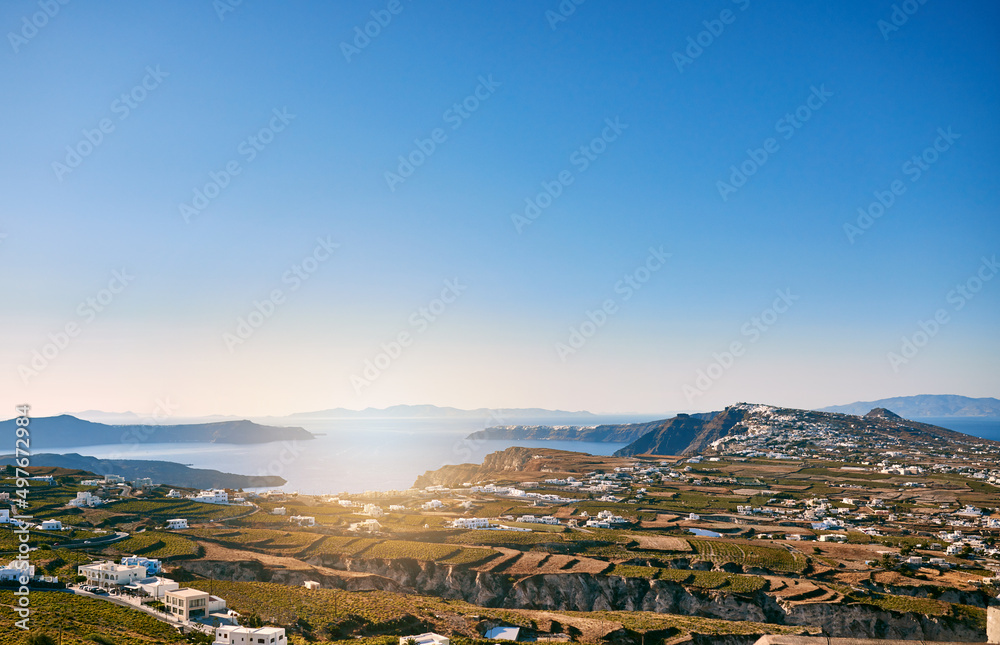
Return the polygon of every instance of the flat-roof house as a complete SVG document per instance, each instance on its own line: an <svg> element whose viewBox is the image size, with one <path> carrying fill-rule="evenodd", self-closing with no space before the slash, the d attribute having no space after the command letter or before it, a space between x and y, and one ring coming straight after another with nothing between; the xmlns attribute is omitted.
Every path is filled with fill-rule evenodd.
<svg viewBox="0 0 1000 645"><path fill-rule="evenodd" d="M163 602L168 612L180 619L187 621L206 617L211 613L225 609L226 605L225 600L203 591L189 588L181 588L165 592Z"/></svg>
<svg viewBox="0 0 1000 645"><path fill-rule="evenodd" d="M121 560L120 564L130 566L140 565L145 567L149 576L152 576L158 573L162 570L161 562L157 559L153 559L137 556L123 556Z"/></svg>
<svg viewBox="0 0 1000 645"><path fill-rule="evenodd" d="M238 626L224 626L216 629L214 645L256 645L260 644L273 645L279 645L287 643L284 629L277 627L266 627L254 628Z"/></svg>
<svg viewBox="0 0 1000 645"><path fill-rule="evenodd" d="M78 574L86 577L86 584L106 588L131 584L149 577L145 566L140 565L122 565L109 561L105 561L86 565L78 566Z"/></svg>
<svg viewBox="0 0 1000 645"><path fill-rule="evenodd" d="M217 489L213 489L211 490L202 490L196 495L188 498L193 501L205 503L220 504L229 504L228 494L225 490Z"/></svg>
<svg viewBox="0 0 1000 645"><path fill-rule="evenodd" d="M399 645L406 645L408 641L413 640L419 645L450 645L450 638L431 632L416 635L406 636L401 636L399 640Z"/></svg>
<svg viewBox="0 0 1000 645"><path fill-rule="evenodd" d="M185 529L189 528L188 524L187 519L183 518L176 518L167 520L167 529Z"/></svg>
<svg viewBox="0 0 1000 645"><path fill-rule="evenodd" d="M135 587L141 590L150 596L155 599L162 599L168 591L173 591L179 589L179 584L171 579L163 577L150 577L136 582Z"/></svg>
<svg viewBox="0 0 1000 645"><path fill-rule="evenodd" d="M57 520L46 520L40 523L39 529L44 530L62 530L62 526L61 521Z"/></svg>
<svg viewBox="0 0 1000 645"><path fill-rule="evenodd" d="M14 560L4 567L0 567L0 581L15 581L24 576L30 578L34 577L35 571L35 566L30 564L25 560Z"/></svg>

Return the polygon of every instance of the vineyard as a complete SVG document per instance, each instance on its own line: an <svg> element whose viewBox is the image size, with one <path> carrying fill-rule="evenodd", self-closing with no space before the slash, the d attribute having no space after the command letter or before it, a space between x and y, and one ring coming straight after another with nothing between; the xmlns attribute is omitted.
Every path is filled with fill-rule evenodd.
<svg viewBox="0 0 1000 645"><path fill-rule="evenodd" d="M31 593L31 624L34 632L46 631L58 640L58 632L63 629L63 645L72 645L95 642L91 635L96 634L105 636L117 645L147 645L151 643L181 643L186 642L174 628L142 612L112 604L102 600L87 598L64 593L36 590ZM0 630L0 645L22 645L26 640L20 630L11 628L7 618L12 615L17 600L12 591L0 590L0 611L5 617L6 628Z"/></svg>
<svg viewBox="0 0 1000 645"><path fill-rule="evenodd" d="M203 503L185 500L155 499L153 500L131 500L112 503L105 506L106 510L119 514L134 516L136 520L147 519L162 523L169 519L181 517L188 519L189 523L202 522L213 520L220 520L245 514L253 508L245 506L229 506Z"/></svg>
<svg viewBox="0 0 1000 645"><path fill-rule="evenodd" d="M323 538L320 534L301 531L285 531L265 529L255 529L242 528L238 529L193 529L185 531L184 535L212 540L233 547L242 547L285 554L297 553L310 546Z"/></svg>
<svg viewBox="0 0 1000 645"><path fill-rule="evenodd" d="M607 575L656 580L667 580L688 586L709 589L719 589L737 593L751 593L765 588L767 584L763 577L728 573L720 571L707 571L672 569L626 565L614 565Z"/></svg>
<svg viewBox="0 0 1000 645"><path fill-rule="evenodd" d="M137 555L161 559L177 559L195 557L200 554L200 548L192 541L177 534L155 531L147 531L131 535L130 537L109 547L106 552L125 555Z"/></svg>
<svg viewBox="0 0 1000 645"><path fill-rule="evenodd" d="M395 559L414 559L424 561L436 561L444 559L456 554L459 548L455 546L442 544L389 540L375 544L360 554L360 557L368 558Z"/></svg>
<svg viewBox="0 0 1000 645"><path fill-rule="evenodd" d="M689 544L694 548L698 560L707 561L717 564L733 563L748 567L756 567L778 572L801 572L805 567L807 562L804 555L781 548L746 544L722 540L696 539L688 539Z"/></svg>

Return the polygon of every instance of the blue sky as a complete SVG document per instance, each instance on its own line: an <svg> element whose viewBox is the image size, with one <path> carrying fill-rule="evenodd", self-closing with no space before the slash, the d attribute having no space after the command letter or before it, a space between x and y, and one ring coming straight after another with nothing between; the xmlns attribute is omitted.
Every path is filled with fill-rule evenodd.
<svg viewBox="0 0 1000 645"><path fill-rule="evenodd" d="M20 0L0 6L6 49L0 52L4 100L0 261L5 295L0 342L5 396L49 413L87 409L146 411L168 398L185 414L278 414L334 407L427 403L460 407L538 407L645 413L720 407L742 399L807 408L919 392L996 396L1000 281L984 280L974 297L948 295L984 269L998 249L998 6L990 2L914 4L891 32L894 3L610 2L587 0L557 23L558 1L444 4L417 0L279 5L247 0L219 17L217 2L66 4L36 30L22 31L42 5ZM232 162L240 170L202 211L184 220L180 209ZM439 143L409 177L390 188L385 177L438 130ZM670 255L629 298L615 286L661 248ZM572 180L530 224L511 220L561 175ZM845 231L895 181L905 189L862 233ZM81 313L122 268L131 279L98 313ZM66 159L104 119L110 131L74 169ZM258 327L238 327L276 289L282 297ZM745 161L754 174L723 200L719 187ZM277 127L249 160L247 140L273 125ZM588 329L588 315L610 299L615 311ZM948 318L925 340L918 335L940 309ZM345 56L345 46L366 28L376 36ZM932 148L919 176L903 164ZM780 289L797 298L769 315ZM790 129L780 121L797 110L809 119ZM309 280L287 278L309 256ZM316 260L317 238L339 245ZM438 304L446 279L463 287ZM60 347L60 331L75 323L80 331ZM922 345L906 357L904 336ZM121 94L134 102L125 117ZM772 323L752 330L763 313Z"/></svg>

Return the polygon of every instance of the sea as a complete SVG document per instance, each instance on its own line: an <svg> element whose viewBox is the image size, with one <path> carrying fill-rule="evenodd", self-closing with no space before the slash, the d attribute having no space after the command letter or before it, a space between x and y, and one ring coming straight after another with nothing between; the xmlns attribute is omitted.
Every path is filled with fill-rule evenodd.
<svg viewBox="0 0 1000 645"><path fill-rule="evenodd" d="M471 440L467 436L488 426L479 418L426 418L343 419L297 419L293 422L273 424L299 426L317 435L314 440L274 442L259 444L185 443L148 443L47 447L45 453L75 453L105 459L158 460L246 475L278 475L287 481L281 490L316 495L409 489L420 474L449 464L480 463L487 454L514 446L568 450L598 455L610 455L626 443L555 441ZM589 416L584 418L507 420L508 424L533 425L595 425L607 423L628 423L654 420L649 417L612 416Z"/></svg>
<svg viewBox="0 0 1000 645"><path fill-rule="evenodd" d="M152 443L70 446L45 449L55 453L77 453L104 459L144 459L177 462L193 467L247 475L278 475L287 481L281 490L316 495L409 489L420 474L449 464L480 463L487 454L513 446L560 449L599 455L610 455L626 444L597 442L528 440L471 440L468 435L485 427L482 419L441 418L331 419L315 418L287 424L301 426L318 436L313 440L264 443L260 444ZM935 417L916 420L987 439L1000 440L1000 417ZM651 417L608 416L583 418L547 419L507 421L524 425L594 425L605 423L629 423L652 421Z"/></svg>

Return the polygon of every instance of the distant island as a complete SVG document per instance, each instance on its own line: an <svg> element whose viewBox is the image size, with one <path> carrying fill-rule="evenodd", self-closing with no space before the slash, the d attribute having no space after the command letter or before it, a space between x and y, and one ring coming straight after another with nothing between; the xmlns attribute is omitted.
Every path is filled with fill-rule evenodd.
<svg viewBox="0 0 1000 645"><path fill-rule="evenodd" d="M495 426L469 434L468 440L544 440L623 443L630 443L662 426L664 419L643 423L619 424L606 424L594 426L560 425L511 425ZM708 420L719 412L708 412L690 415L693 418Z"/></svg>
<svg viewBox="0 0 1000 645"><path fill-rule="evenodd" d="M63 447L121 444L196 442L215 443L248 444L292 440L307 440L316 438L313 434L299 427L283 427L263 425L245 420L195 424L171 425L110 425L91 422L68 415L31 419L33 450L46 450ZM16 427L14 419L0 422L0 433L12 437Z"/></svg>
<svg viewBox="0 0 1000 645"><path fill-rule="evenodd" d="M102 475L114 474L123 476L127 481L145 477L151 478L155 484L167 484L178 487L203 489L222 488L236 489L254 487L275 487L284 485L287 481L278 475L252 476L228 473L210 469L199 469L172 462L149 460L105 460L73 453L62 455L58 454L43 453L33 455L31 461L32 467L45 467L84 471ZM14 458L8 455L0 457L0 466L14 465Z"/></svg>
<svg viewBox="0 0 1000 645"><path fill-rule="evenodd" d="M266 417L267 420L290 419L364 418L464 418L487 419L556 419L597 417L588 411L574 411L552 410L537 408L524 408L502 409L481 408L468 410L451 407L443 407L432 405L396 405L384 408L366 408L362 410L355 410L340 408L293 414L283 417Z"/></svg>
<svg viewBox="0 0 1000 645"><path fill-rule="evenodd" d="M1000 399L990 397L974 398L956 395L917 395L889 398L866 402L859 402L822 408L818 411L860 415L874 408L887 408L906 418L937 417L1000 417Z"/></svg>

